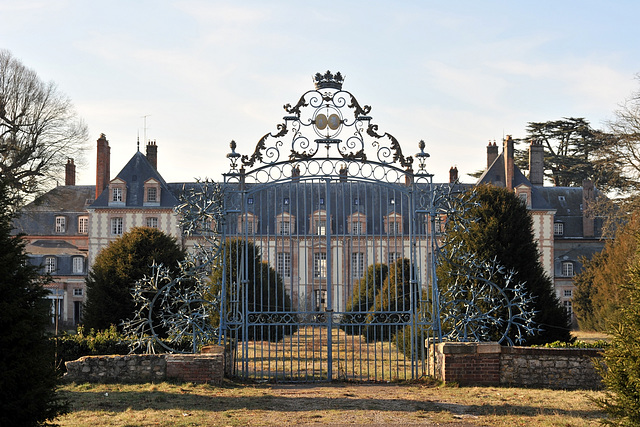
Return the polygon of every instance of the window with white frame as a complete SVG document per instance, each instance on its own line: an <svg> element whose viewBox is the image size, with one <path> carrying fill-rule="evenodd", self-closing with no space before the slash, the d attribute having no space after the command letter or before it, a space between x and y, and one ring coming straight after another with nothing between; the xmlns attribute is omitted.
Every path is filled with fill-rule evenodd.
<svg viewBox="0 0 640 427"><path fill-rule="evenodd" d="M89 219L88 216L82 216L78 217L78 233L81 234L88 234L88 223Z"/></svg>
<svg viewBox="0 0 640 427"><path fill-rule="evenodd" d="M326 229L327 223L325 219L321 219L316 222L316 231L318 235L326 235Z"/></svg>
<svg viewBox="0 0 640 427"><path fill-rule="evenodd" d="M365 263L364 256L365 254L361 252L356 252L351 254L351 272L353 278L360 278L364 276Z"/></svg>
<svg viewBox="0 0 640 427"><path fill-rule="evenodd" d="M291 254L288 252L278 252L277 255L276 266L276 270L282 277L287 278L291 277Z"/></svg>
<svg viewBox="0 0 640 427"><path fill-rule="evenodd" d="M574 266L573 262L567 261L562 263L562 276L567 277L573 277L574 275Z"/></svg>
<svg viewBox="0 0 640 427"><path fill-rule="evenodd" d="M66 230L66 217L62 216L56 216L55 221L55 232L58 233L64 233Z"/></svg>
<svg viewBox="0 0 640 427"><path fill-rule="evenodd" d="M147 217L146 220L146 226L152 228L158 228L158 218L156 217Z"/></svg>
<svg viewBox="0 0 640 427"><path fill-rule="evenodd" d="M83 289L81 288L74 288L73 291L73 296L76 297L82 297L83 295Z"/></svg>
<svg viewBox="0 0 640 427"><path fill-rule="evenodd" d="M114 217L116 218L111 218L111 234L114 235L122 235L123 231L123 218L121 217Z"/></svg>
<svg viewBox="0 0 640 427"><path fill-rule="evenodd" d="M289 220L283 220L279 221L279 234L286 235L292 234L291 233L291 224Z"/></svg>
<svg viewBox="0 0 640 427"><path fill-rule="evenodd" d="M241 233L253 234L257 229L257 217L252 213L246 213L239 216L238 219L238 232Z"/></svg>
<svg viewBox="0 0 640 427"><path fill-rule="evenodd" d="M554 225L554 235L557 236L562 236L564 233L564 224L561 222L555 222Z"/></svg>
<svg viewBox="0 0 640 427"><path fill-rule="evenodd" d="M116 202L122 202L123 200L123 189L120 187L113 187L112 190L112 196L111 201Z"/></svg>
<svg viewBox="0 0 640 427"><path fill-rule="evenodd" d="M401 230L401 223L398 221L393 220L389 222L388 227L388 233L391 234L400 234Z"/></svg>
<svg viewBox="0 0 640 427"><path fill-rule="evenodd" d="M52 273L56 271L57 267L57 261L56 257L52 256L47 256L49 257L45 257L45 273Z"/></svg>
<svg viewBox="0 0 640 427"><path fill-rule="evenodd" d="M571 315L573 314L572 309L572 301L566 300L568 301L564 301L564 306L568 314Z"/></svg>
<svg viewBox="0 0 640 427"><path fill-rule="evenodd" d="M364 226L363 222L359 221L353 221L351 224L351 233L355 235L359 235L364 234Z"/></svg>
<svg viewBox="0 0 640 427"><path fill-rule="evenodd" d="M314 274L314 278L326 278L327 272L327 256L326 252L316 252L313 259L314 263L313 268Z"/></svg>
<svg viewBox="0 0 640 427"><path fill-rule="evenodd" d="M147 190L147 201L150 202L156 202L157 200L157 188L155 187L148 187Z"/></svg>
<svg viewBox="0 0 640 427"><path fill-rule="evenodd" d="M80 256L77 256L72 258L72 270L74 274L80 274L84 272L84 257Z"/></svg>
<svg viewBox="0 0 640 427"><path fill-rule="evenodd" d="M569 289L565 289L563 293L564 297L571 298L572 296L572 290Z"/></svg>

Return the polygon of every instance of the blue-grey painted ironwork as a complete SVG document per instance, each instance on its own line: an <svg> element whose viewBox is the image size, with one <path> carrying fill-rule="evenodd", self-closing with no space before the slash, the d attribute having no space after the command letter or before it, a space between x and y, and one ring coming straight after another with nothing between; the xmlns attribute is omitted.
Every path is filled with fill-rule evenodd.
<svg viewBox="0 0 640 427"><path fill-rule="evenodd" d="M195 353L202 344L211 342L218 339L219 326L213 324L212 319L219 313L221 294L212 294L210 276L213 263L218 257L220 249L220 236L216 229L223 223L222 198L222 191L219 184L206 180L184 189L181 199L181 203L176 209L180 219L180 226L186 235L198 237L202 240L194 245L194 249L185 260L179 263L176 274L172 275L171 270L165 266L154 264L151 268L152 273L136 283L132 290L133 300L137 307L136 315L123 323L125 334L137 338L131 341L131 352L141 349L154 354L157 350L183 353L185 340L190 343L190 352Z"/></svg>
<svg viewBox="0 0 640 427"><path fill-rule="evenodd" d="M212 288L219 289L211 306L219 309L216 340L230 351L232 374L259 380L294 381L411 379L434 373L435 364L425 347L443 340L484 340L490 338L510 342L534 331L528 297L521 284L513 283L513 276L495 262L479 261L446 235L445 230L467 227L463 215L469 208L468 200L458 196L469 189L459 184L434 185L427 169L428 155L424 141L419 142L416 156L405 156L397 139L373 122L370 106L360 104L351 93L342 89L344 75L328 72L314 75L315 89L304 93L294 105L286 104L284 120L259 140L251 156L241 154L235 141L230 142L229 167L220 186L209 182L187 190L180 211L185 232L203 237L192 272L202 278L212 270L218 281ZM453 259L458 267L451 273L462 279L440 291L436 271L439 262ZM149 316L137 322L149 330L153 317ZM508 288L496 285L498 276ZM169 315L167 325L178 317Z"/></svg>

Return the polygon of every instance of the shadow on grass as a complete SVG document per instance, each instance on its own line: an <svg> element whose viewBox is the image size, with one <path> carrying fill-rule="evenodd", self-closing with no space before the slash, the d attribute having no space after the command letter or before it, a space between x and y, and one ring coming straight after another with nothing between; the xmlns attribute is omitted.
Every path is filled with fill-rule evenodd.
<svg viewBox="0 0 640 427"><path fill-rule="evenodd" d="M172 410L191 411L195 410L221 412L233 410L293 412L321 411L325 410L340 411L357 411L438 412L448 412L455 415L494 416L519 416L523 417L546 416L556 416L580 419L599 419L605 415L596 409L590 410L573 410L550 406L544 407L529 406L520 404L500 403L473 405L456 404L439 401L405 399L401 398L360 398L352 393L345 393L341 396L332 397L314 396L271 396L268 389L255 389L256 396L227 396L225 390L212 388L207 396L193 389L184 389L180 388L180 392L148 391L110 391L106 392L86 391L61 391L64 397L69 400L72 406L72 411L100 411L121 412L129 410L139 411L144 410Z"/></svg>

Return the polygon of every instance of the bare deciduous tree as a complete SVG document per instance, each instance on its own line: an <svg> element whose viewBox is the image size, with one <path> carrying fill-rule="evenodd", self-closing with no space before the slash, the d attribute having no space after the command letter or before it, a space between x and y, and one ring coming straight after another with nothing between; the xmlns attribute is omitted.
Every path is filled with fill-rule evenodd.
<svg viewBox="0 0 640 427"><path fill-rule="evenodd" d="M60 177L68 158L74 158L77 163L81 163L88 138L87 126L77 115L70 99L58 91L55 83L42 81L34 71L26 67L7 50L0 50L0 178L14 192L14 196L21 198L48 188Z"/></svg>
<svg viewBox="0 0 640 427"><path fill-rule="evenodd" d="M637 91L621 104L615 112L615 118L608 123L612 133L616 135L617 139L617 143L611 149L611 155L620 159L625 166L625 174L634 181L636 189L640 188L640 91ZM640 81L640 74L635 77Z"/></svg>

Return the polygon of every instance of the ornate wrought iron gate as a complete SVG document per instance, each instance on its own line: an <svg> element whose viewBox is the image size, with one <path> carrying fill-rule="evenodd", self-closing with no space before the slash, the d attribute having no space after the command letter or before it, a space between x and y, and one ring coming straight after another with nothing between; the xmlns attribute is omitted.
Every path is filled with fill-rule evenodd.
<svg viewBox="0 0 640 427"><path fill-rule="evenodd" d="M295 106L285 105L286 115L277 130L262 137L251 156L240 156L233 141L230 154L231 170L224 175L225 215L223 230L222 297L220 320L221 337L235 357L232 368L236 375L263 380L308 381L341 379L362 380L414 379L427 373L425 343L440 335L436 303L438 299L433 260L434 233L437 225L433 210L432 176L425 171L424 142L415 158L404 156L396 138L380 131L369 116L370 106L362 107L351 93L342 90L343 76L329 73L315 75L316 89L304 93Z"/></svg>

